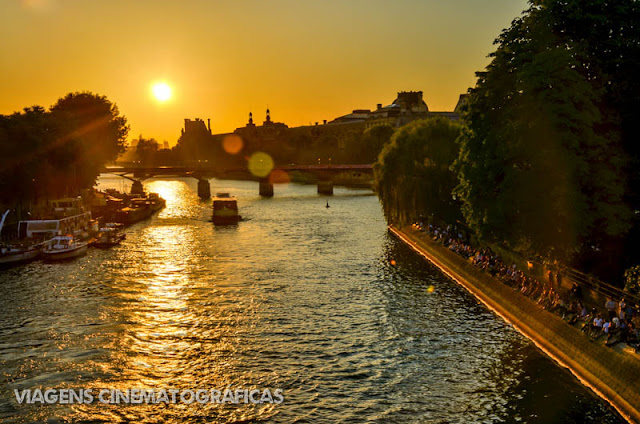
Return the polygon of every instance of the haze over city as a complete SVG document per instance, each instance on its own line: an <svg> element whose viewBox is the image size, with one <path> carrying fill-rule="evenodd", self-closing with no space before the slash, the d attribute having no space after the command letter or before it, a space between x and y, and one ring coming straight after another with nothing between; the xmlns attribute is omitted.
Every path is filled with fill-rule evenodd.
<svg viewBox="0 0 640 424"><path fill-rule="evenodd" d="M48 107L68 92L89 91L104 95L116 103L131 125L129 140L141 134L175 145L184 118L211 118L213 133L232 131L246 122L250 110L260 123L268 106L274 120L296 126L334 118L357 108L374 108L377 103L389 104L400 90L422 90L430 111L453 110L459 95L475 84L475 73L487 66L495 37L527 6L525 0L456 1L360 1L340 2L256 1L222 2L196 1L177 2L139 1L80 2L53 0L4 1L0 6L0 65L4 73L0 81L0 114L9 114L31 104ZM158 83L166 84L158 97Z"/></svg>

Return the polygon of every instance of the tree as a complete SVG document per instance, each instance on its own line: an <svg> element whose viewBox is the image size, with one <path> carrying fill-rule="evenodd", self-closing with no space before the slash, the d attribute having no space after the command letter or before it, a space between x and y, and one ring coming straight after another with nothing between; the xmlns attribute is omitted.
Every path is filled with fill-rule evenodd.
<svg viewBox="0 0 640 424"><path fill-rule="evenodd" d="M34 106L8 116L0 116L0 155L3 159L0 169L0 201L9 205L17 202L18 206L28 203L37 198L39 194L49 189L52 173L51 162L56 159L56 134L54 133L50 115L41 106Z"/></svg>
<svg viewBox="0 0 640 424"><path fill-rule="evenodd" d="M80 189L91 187L104 163L114 159L122 149L128 129L125 118L120 116L116 106L111 104L105 97L87 93L72 93L59 100L48 112L40 106L34 106L8 116L0 115L0 155L3 159L0 169L0 201L11 207L17 207L19 216L21 208L30 206L42 199L79 194Z"/></svg>
<svg viewBox="0 0 640 424"><path fill-rule="evenodd" d="M460 216L459 206L452 196L452 191L456 184L456 176L449 168L457 156L458 147L455 142L460 132L460 126L446 118L439 117L413 122L402 127L395 132L390 142L384 146L374 167L374 173L376 189L388 222L403 225L414 221L423 215L435 215L448 222L455 222Z"/></svg>
<svg viewBox="0 0 640 424"><path fill-rule="evenodd" d="M148 165L152 164L156 155L159 149L159 144L154 138L144 139L140 134L136 148L136 158L143 164Z"/></svg>
<svg viewBox="0 0 640 424"><path fill-rule="evenodd" d="M627 183L625 187L624 199L635 212L640 210L640 145L637 141L640 137L640 78L640 25L640 3L632 0L592 0L588 1L575 0L551 1L547 6L550 14L554 15L553 26L554 32L561 34L572 42L575 59L581 64L580 69L591 85L605 92L599 103L604 118L601 126L612 128L619 132L627 163L618 170L624 173ZM592 258L584 258L583 262L601 264L605 262L613 276L620 279L621 269L637 263L637 253L640 249L640 214L636 213L632 228L626 235L606 237L602 242L602 251L607 251L608 255L597 254Z"/></svg>
<svg viewBox="0 0 640 424"><path fill-rule="evenodd" d="M625 279L625 291L632 294L636 296L640 296L640 264L630 268L626 270L624 275Z"/></svg>
<svg viewBox="0 0 640 424"><path fill-rule="evenodd" d="M606 93L601 84L592 82L603 78L601 74L593 75L588 63L577 51L581 46L563 31L562 19L554 12L565 1L537 1L496 40L498 47L486 72L479 73L476 87L470 91L467 107L463 115L464 126L460 140L460 154L454 165L460 181L455 193L463 202L462 210L467 221L480 237L505 244L522 252L538 254L571 261L602 245L604 239L622 235L628 230L631 215L629 207L623 202L625 178L619 170L624 164L619 131L615 126L616 114L605 102Z"/></svg>
<svg viewBox="0 0 640 424"><path fill-rule="evenodd" d="M126 139L129 129L126 118L120 115L117 106L109 101L106 97L88 92L77 92L68 94L56 102L50 109L54 121L57 127L56 131L59 135L57 142L61 147L66 145L74 147L68 159L68 167L73 171L74 177L73 190L89 187L94 184L100 169L105 164L116 159L118 155L124 151Z"/></svg>
<svg viewBox="0 0 640 424"><path fill-rule="evenodd" d="M383 148L390 140L395 130L390 124L377 124L365 130L363 140L364 144L360 146L359 156L360 160L366 163L372 163L376 161Z"/></svg>

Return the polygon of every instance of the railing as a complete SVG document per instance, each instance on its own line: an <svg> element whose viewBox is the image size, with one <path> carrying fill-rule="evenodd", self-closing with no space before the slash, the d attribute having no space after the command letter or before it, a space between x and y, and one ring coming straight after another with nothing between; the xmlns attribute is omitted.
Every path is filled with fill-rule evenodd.
<svg viewBox="0 0 640 424"><path fill-rule="evenodd" d="M560 273L562 278L565 278L593 291L594 292L617 301L623 298L629 303L634 304L635 307L640 307L640 297L627 292L620 288L605 282L592 275L587 274L573 268L562 265L548 263L538 259L534 260L525 258L522 254L511 250L499 247L504 250L507 250L509 254L519 258L522 263L531 263L535 269L544 270L552 270L553 272Z"/></svg>
<svg viewBox="0 0 640 424"><path fill-rule="evenodd" d="M560 266L559 270L562 275L567 277L571 280L598 293L615 300L619 300L623 298L629 303L633 303L636 307L640 306L640 297L634 295L624 291L624 290L602 281L592 276L568 267Z"/></svg>
<svg viewBox="0 0 640 424"><path fill-rule="evenodd" d="M536 269L540 270L549 269L555 272L560 272L563 278L567 278L572 281L577 283L581 286L591 290L596 293L613 299L618 301L623 298L629 303L634 305L636 308L640 308L640 297L627 292L620 288L612 285L601 280L596 277L566 266L546 263L540 260L534 260L528 259L521 254L512 250L500 246L500 249L506 251L510 254L520 259L521 263L532 263ZM457 221L456 223L462 230L468 234L472 234L472 231L463 222ZM526 272L528 270L522 269Z"/></svg>

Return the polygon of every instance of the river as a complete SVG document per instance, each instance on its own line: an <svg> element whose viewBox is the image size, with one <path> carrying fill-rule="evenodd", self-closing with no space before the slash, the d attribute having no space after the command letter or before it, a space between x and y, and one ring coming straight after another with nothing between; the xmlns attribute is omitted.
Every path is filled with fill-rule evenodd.
<svg viewBox="0 0 640 424"><path fill-rule="evenodd" d="M196 179L148 180L145 188L166 198L167 207L149 219L129 227L124 244L108 250L90 249L87 255L67 263L33 263L0 271L0 422L74 422L191 423L210 422L355 423L366 422L393 423L624 423L618 414L511 327L388 233L377 198L370 191L336 187L334 197L318 197L315 186L277 184L275 198L261 199L255 182L211 180L212 191L228 191L237 197L243 220L237 227L215 227L210 223L211 203L196 198ZM19 404L13 391L39 388L89 390L140 388L190 390L282 390L283 402L117 404L98 402L66 404ZM100 187L122 188L121 179L101 178Z"/></svg>

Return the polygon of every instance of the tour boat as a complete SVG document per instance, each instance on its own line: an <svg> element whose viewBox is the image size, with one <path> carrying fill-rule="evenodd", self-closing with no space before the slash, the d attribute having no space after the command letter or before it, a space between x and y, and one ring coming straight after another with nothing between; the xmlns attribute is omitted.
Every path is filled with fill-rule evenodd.
<svg viewBox="0 0 640 424"><path fill-rule="evenodd" d="M52 261L70 259L86 254L88 245L88 243L79 241L72 236L68 235L57 236L45 243L42 253L45 260Z"/></svg>
<svg viewBox="0 0 640 424"><path fill-rule="evenodd" d="M47 240L55 236L62 234L69 234L76 235L86 233L90 233L94 222L91 217L91 212L86 211L83 202L81 198L64 198L51 201L51 206L45 211L38 212L39 218L22 221L18 222L18 237L39 240Z"/></svg>
<svg viewBox="0 0 640 424"><path fill-rule="evenodd" d="M238 223L242 218L238 213L237 201L236 198L230 196L229 193L218 193L213 199L213 211L212 220L215 225L226 225Z"/></svg>
<svg viewBox="0 0 640 424"><path fill-rule="evenodd" d="M105 227L101 228L98 232L96 239L93 245L100 248L105 248L114 246L120 244L120 242L126 238L126 234L122 231L123 227L123 224L117 223L107 223Z"/></svg>

